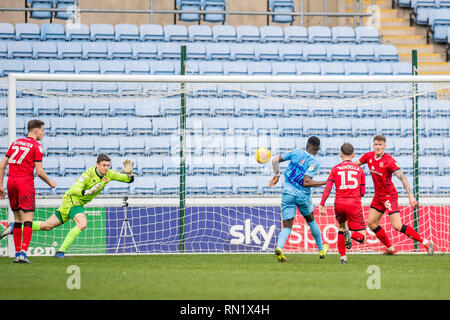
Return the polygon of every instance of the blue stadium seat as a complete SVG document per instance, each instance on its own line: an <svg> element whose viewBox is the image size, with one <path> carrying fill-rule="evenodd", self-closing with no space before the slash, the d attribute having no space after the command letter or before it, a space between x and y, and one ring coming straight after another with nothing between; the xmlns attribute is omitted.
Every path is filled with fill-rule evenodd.
<svg viewBox="0 0 450 320"><path fill-rule="evenodd" d="M135 74L133 75L142 74L150 74L150 68L148 64L143 63L139 61L134 61L128 60L126 61L125 62L125 70L126 74Z"/></svg>
<svg viewBox="0 0 450 320"><path fill-rule="evenodd" d="M186 46L186 51L187 59L190 60L206 60L207 58L207 52L205 43L195 42L191 43L187 43Z"/></svg>
<svg viewBox="0 0 450 320"><path fill-rule="evenodd" d="M337 83L319 83L315 84L315 89L316 97L331 98L338 98L340 97L340 93L339 86Z"/></svg>
<svg viewBox="0 0 450 320"><path fill-rule="evenodd" d="M174 42L165 42L163 43L157 43L157 47L158 57L159 60L172 59L179 59L181 55L181 47L178 43Z"/></svg>
<svg viewBox="0 0 450 320"><path fill-rule="evenodd" d="M450 135L450 124L448 120L449 119L431 118L425 118L422 122L424 123L425 129L427 136L434 136L449 137Z"/></svg>
<svg viewBox="0 0 450 320"><path fill-rule="evenodd" d="M294 5L293 1L289 0L269 0L268 5L269 9L273 12L285 13L289 13L294 11ZM294 16L290 15L282 14L278 14L276 15L272 15L272 22L279 23L292 23L294 20Z"/></svg>
<svg viewBox="0 0 450 320"><path fill-rule="evenodd" d="M145 137L144 141L145 143L144 149L146 155L153 155L158 154L167 155L171 155L171 148L173 148L172 142L175 142L173 137L165 136L160 136L156 137ZM124 145L124 147L129 148L134 148L133 143L129 146ZM132 138L135 140L137 139Z"/></svg>
<svg viewBox="0 0 450 320"><path fill-rule="evenodd" d="M136 118L132 120L134 121L129 121L128 124L128 135L146 135L153 134L153 124L150 118Z"/></svg>
<svg viewBox="0 0 450 320"><path fill-rule="evenodd" d="M132 58L135 59L157 59L158 57L158 49L155 43L145 42L140 43L135 42L137 43L132 43ZM137 62L141 67L139 68L144 68L147 64L141 62Z"/></svg>
<svg viewBox="0 0 450 320"><path fill-rule="evenodd" d="M340 84L339 85L339 89L340 95L344 98L349 98L353 97L362 96L364 93L363 85L360 83L342 83Z"/></svg>
<svg viewBox="0 0 450 320"><path fill-rule="evenodd" d="M102 153L110 155L121 155L120 140L113 136L106 136L102 137L100 136L96 136L98 137L94 137L94 150L95 154L99 154Z"/></svg>
<svg viewBox="0 0 450 320"><path fill-rule="evenodd" d="M309 109L308 105L294 100L295 101L284 102L284 108L286 117L307 117L309 114ZM304 85L302 84L291 84L292 94L293 97L311 97L315 95L315 90L313 84L306 84L311 86L312 88L303 89L302 87L296 85ZM306 94L301 94L306 91ZM299 93L295 92L299 91Z"/></svg>
<svg viewBox="0 0 450 320"><path fill-rule="evenodd" d="M144 24L139 26L140 41L164 41L164 31L161 25L155 24Z"/></svg>
<svg viewBox="0 0 450 320"><path fill-rule="evenodd" d="M164 39L166 42L181 41L186 41L186 43L189 39L188 37L187 28L183 25L166 25L163 27L164 33Z"/></svg>
<svg viewBox="0 0 450 320"><path fill-rule="evenodd" d="M202 25L189 25L188 28L189 41L192 42L206 41L211 42L213 41L213 35L212 30L210 26Z"/></svg>
<svg viewBox="0 0 450 320"><path fill-rule="evenodd" d="M42 144L44 148L45 155L54 155L67 156L70 154L69 145L69 140L71 140L65 137L59 136L54 137L50 136L46 136L42 141Z"/></svg>
<svg viewBox="0 0 450 320"><path fill-rule="evenodd" d="M430 110L432 117L444 117L449 118L450 116L450 101L446 100L433 100L429 101L430 106Z"/></svg>
<svg viewBox="0 0 450 320"><path fill-rule="evenodd" d="M135 103L135 112L136 116L141 117L146 117L159 116L160 114L159 101L156 99L147 99L149 100L137 101Z"/></svg>
<svg viewBox="0 0 450 320"><path fill-rule="evenodd" d="M16 36L15 29L14 31L14 27L11 23L7 23L3 22L4 23L0 23L0 40L15 40Z"/></svg>
<svg viewBox="0 0 450 320"><path fill-rule="evenodd" d="M397 157L403 155L409 155L409 157L412 153L412 137L407 137L409 138L403 137L395 137L394 136L393 141L395 148L395 153Z"/></svg>
<svg viewBox="0 0 450 320"><path fill-rule="evenodd" d="M254 118L253 120L253 124L256 136L257 135L274 134L278 132L278 125L277 121L268 121L264 119L260 118Z"/></svg>
<svg viewBox="0 0 450 320"><path fill-rule="evenodd" d="M55 23L44 23L46 24L41 24L40 29L41 40L43 41L54 40L65 41L66 37L64 27L63 25Z"/></svg>
<svg viewBox="0 0 450 320"><path fill-rule="evenodd" d="M324 118L320 118L316 117L314 118L308 118L307 120L305 117L302 121L303 125L303 134L307 136L315 135L322 136L328 136L329 134L328 128L327 126L326 119Z"/></svg>
<svg viewBox="0 0 450 320"><path fill-rule="evenodd" d="M259 105L256 99L255 99L234 98L235 111L236 115L240 117L245 116L254 117L258 115L259 113Z"/></svg>
<svg viewBox="0 0 450 320"><path fill-rule="evenodd" d="M33 56L34 59L46 59L44 58L54 59L58 58L58 54L56 44L53 42L33 42L32 44Z"/></svg>
<svg viewBox="0 0 450 320"><path fill-rule="evenodd" d="M208 192L210 194L218 195L221 194L231 194L233 191L232 182L230 177L222 176L223 177L215 176L208 176L207 178L206 176Z"/></svg>
<svg viewBox="0 0 450 320"><path fill-rule="evenodd" d="M260 28L260 32L261 42L265 43L268 42L278 42L283 43L284 41L284 35L283 30L281 27L277 26L261 26Z"/></svg>
<svg viewBox="0 0 450 320"><path fill-rule="evenodd" d="M448 31L450 24L450 9L449 8L445 9L441 9L433 10L429 13L428 23L431 27L433 40L440 43L446 43L448 39L447 40Z"/></svg>
<svg viewBox="0 0 450 320"><path fill-rule="evenodd" d="M83 59L83 49L81 44L77 42L58 42L57 45L58 59Z"/></svg>
<svg viewBox="0 0 450 320"><path fill-rule="evenodd" d="M332 37L331 30L329 27L323 26L311 26L309 27L308 28L308 42L311 43L316 43L320 42L325 43L331 43L332 41Z"/></svg>
<svg viewBox="0 0 450 320"><path fill-rule="evenodd" d="M23 73L24 71L24 63L23 61L11 60L0 60L0 74L1 76L5 76L9 74L10 73Z"/></svg>
<svg viewBox="0 0 450 320"><path fill-rule="evenodd" d="M244 25L240 25L236 27L237 42L260 42L260 34L259 30L256 26Z"/></svg>
<svg viewBox="0 0 450 320"><path fill-rule="evenodd" d="M50 70L49 61L45 60L26 60L28 61L24 61L24 69L25 73L50 73ZM27 88L27 86L24 87Z"/></svg>
<svg viewBox="0 0 450 320"><path fill-rule="evenodd" d="M355 29L356 38L358 43L380 43L381 41L377 28L370 26L356 26Z"/></svg>
<svg viewBox="0 0 450 320"><path fill-rule="evenodd" d="M102 74L125 74L125 66L123 62L121 61L115 61L103 60L99 62L100 72Z"/></svg>
<svg viewBox="0 0 450 320"><path fill-rule="evenodd" d="M156 186L155 179L152 177L136 177L134 182L130 185L130 189L131 193L139 195L147 195L156 194L157 190L156 191Z"/></svg>
<svg viewBox="0 0 450 320"><path fill-rule="evenodd" d="M267 88L267 94L271 96L284 97L289 97L291 94L291 85L288 83L272 83L274 84L270 84ZM271 110L271 112L275 112L273 111L283 109L282 104L276 102L271 104L274 106L266 108L266 111ZM278 111L276 112L276 114L280 114L282 117L282 112ZM281 104L281 109L280 107Z"/></svg>
<svg viewBox="0 0 450 320"><path fill-rule="evenodd" d="M224 96L224 98L212 101L210 105L209 111L211 115L215 117L226 116L232 116L236 113L235 112L234 102L232 98L228 97L230 95L223 95L223 94L219 96ZM227 89L225 90L229 90L231 91L232 89L225 88ZM239 85L241 84L237 84L235 85Z"/></svg>
<svg viewBox="0 0 450 320"><path fill-rule="evenodd" d="M70 121L68 118L64 118L54 117L55 118L51 118L51 131L50 131L53 136L66 135L77 135L77 127L76 118L70 118Z"/></svg>
<svg viewBox="0 0 450 320"><path fill-rule="evenodd" d="M38 25L34 23L17 23L15 26L16 41L27 40L33 40L40 41L41 36L40 35L40 30Z"/></svg>
<svg viewBox="0 0 450 320"><path fill-rule="evenodd" d="M327 61L327 55L326 46L319 44L311 44L309 45L305 45L303 49L303 57L305 61Z"/></svg>
<svg viewBox="0 0 450 320"><path fill-rule="evenodd" d="M39 178L35 178L34 184L36 192L36 195L43 196L48 196L53 194L53 189L45 182L41 179Z"/></svg>
<svg viewBox="0 0 450 320"><path fill-rule="evenodd" d="M150 61L149 64L150 64L150 68L151 74L160 75L172 75L176 73L175 64L171 61Z"/></svg>
<svg viewBox="0 0 450 320"><path fill-rule="evenodd" d="M33 102L31 98L18 98L16 101L16 111L17 115L26 116L34 116L34 113Z"/></svg>
<svg viewBox="0 0 450 320"><path fill-rule="evenodd" d="M118 24L114 26L115 36L115 40L118 41L139 41L140 37L139 30L137 26L133 24Z"/></svg>
<svg viewBox="0 0 450 320"><path fill-rule="evenodd" d="M296 64L297 74L298 75L321 75L321 66L319 62L299 62Z"/></svg>
<svg viewBox="0 0 450 320"><path fill-rule="evenodd" d="M435 5L435 1L433 0L411 0L411 6L413 10L415 16L415 20L416 24L425 25L429 24L428 23L428 16L430 12L434 10Z"/></svg>
<svg viewBox="0 0 450 320"><path fill-rule="evenodd" d="M231 60L256 60L254 46L248 44L234 43L229 46L230 50Z"/></svg>
<svg viewBox="0 0 450 320"><path fill-rule="evenodd" d="M277 185L270 187L268 185L272 177L266 176L262 176L258 175L260 176L256 176L256 178L258 186L258 193L269 194L275 195L276 194L280 194L282 191L282 187L284 184L284 177L282 174L279 181Z"/></svg>
<svg viewBox="0 0 450 320"><path fill-rule="evenodd" d="M26 58L31 59L33 58L33 53L32 46L30 42L26 42L19 41L15 42L8 42L8 58L11 59L22 59Z"/></svg>
<svg viewBox="0 0 450 320"><path fill-rule="evenodd" d="M420 155L431 155L436 156L443 155L445 154L444 149L444 143L442 138L438 137L419 137L419 147L420 145L419 151Z"/></svg>
<svg viewBox="0 0 450 320"><path fill-rule="evenodd" d="M230 179L232 179L232 185L233 193L241 195L242 194L256 194L258 191L258 185L256 179L249 179L249 177L245 176L234 176Z"/></svg>
<svg viewBox="0 0 450 320"><path fill-rule="evenodd" d="M351 61L352 59L351 57L350 46L341 44L337 44L335 45L327 45L326 49L328 62L329 61Z"/></svg>
<svg viewBox="0 0 450 320"><path fill-rule="evenodd" d="M347 75L369 75L369 71L368 67L366 63L358 62L353 62L351 63L344 63L345 73Z"/></svg>
<svg viewBox="0 0 450 320"><path fill-rule="evenodd" d="M186 163L186 168L189 176L190 175L213 175L214 173L214 164L210 159L210 157L196 156L190 156L189 158L188 156ZM179 162L177 163L173 163L173 168L174 166L179 173Z"/></svg>
<svg viewBox="0 0 450 320"><path fill-rule="evenodd" d="M167 117L162 121L153 121L154 136L155 135L167 135L176 134L178 133L179 123L179 119L176 117Z"/></svg>
<svg viewBox="0 0 450 320"><path fill-rule="evenodd" d="M74 20L74 14L72 10L74 9L74 0L54 0L55 8L61 9L65 9L65 11L61 11L55 12L54 18L65 20L71 19Z"/></svg>
<svg viewBox="0 0 450 320"><path fill-rule="evenodd" d="M137 139L134 137L120 137L119 140L120 151L122 155L126 156L131 155L142 155L146 154L146 141L143 139Z"/></svg>
<svg viewBox="0 0 450 320"><path fill-rule="evenodd" d="M393 73L392 64L387 62L380 62L376 63L369 63L369 71L370 75L393 75Z"/></svg>
<svg viewBox="0 0 450 320"><path fill-rule="evenodd" d="M303 134L303 132L302 121L300 117L294 118L295 117L292 117L288 118L278 118L278 130L280 137L287 136L299 136Z"/></svg>
<svg viewBox="0 0 450 320"><path fill-rule="evenodd" d="M73 175L79 175L86 171L86 158L84 157L68 157L60 161L60 173L62 176Z"/></svg>
<svg viewBox="0 0 450 320"><path fill-rule="evenodd" d="M117 43L108 43L108 51L109 59L132 59L133 57L133 50L131 44L127 42L119 42Z"/></svg>
<svg viewBox="0 0 450 320"><path fill-rule="evenodd" d="M374 45L363 44L361 45L354 45L350 46L351 59L354 61L376 61L375 51L374 50Z"/></svg>
<svg viewBox="0 0 450 320"><path fill-rule="evenodd" d="M352 127L352 123L350 118L336 119L338 118L330 118L328 119L327 120L327 126L331 136L351 136L353 131Z"/></svg>
<svg viewBox="0 0 450 320"><path fill-rule="evenodd" d="M256 60L261 61L267 60L272 61L278 61L279 59L279 55L278 48L279 44L276 44L266 43L264 44L255 44L254 48Z"/></svg>
<svg viewBox="0 0 450 320"><path fill-rule="evenodd" d="M376 125L373 119L366 118L362 118L360 119L352 119L353 136L372 136L376 135L377 131Z"/></svg>
<svg viewBox="0 0 450 320"><path fill-rule="evenodd" d="M0 41L0 59L7 59L8 57L8 52L7 43L6 41L2 41L1 43Z"/></svg>
<svg viewBox="0 0 450 320"><path fill-rule="evenodd" d="M279 59L282 61L288 61L292 60L297 61L302 61L303 59L303 46L300 44L293 43L291 44L287 44L280 46L279 47Z"/></svg>
<svg viewBox="0 0 450 320"><path fill-rule="evenodd" d="M112 135L125 135L128 133L129 127L128 129L128 124L126 118L119 118L115 117L117 118L102 118L103 135L107 136ZM134 121L129 121L132 122Z"/></svg>
<svg viewBox="0 0 450 320"><path fill-rule="evenodd" d="M355 31L352 27L344 26L335 26L331 28L332 38L333 42L336 43L344 42L345 43L355 43L356 41L356 35Z"/></svg>
<svg viewBox="0 0 450 320"><path fill-rule="evenodd" d="M207 60L230 60L232 56L231 55L230 48L228 45L220 43L207 43L205 46Z"/></svg>
<svg viewBox="0 0 450 320"><path fill-rule="evenodd" d="M407 114L405 101L401 100L396 100L398 101L391 101L387 103L382 104L381 108L382 106L383 117L389 118L400 117L406 117Z"/></svg>
<svg viewBox="0 0 450 320"><path fill-rule="evenodd" d="M386 84L384 83L364 83L363 86L364 93L365 95L376 94L384 92L387 90Z"/></svg>
<svg viewBox="0 0 450 320"><path fill-rule="evenodd" d="M217 61L202 61L200 62L199 63L199 71L201 75L223 75L223 64Z"/></svg>
<svg viewBox="0 0 450 320"><path fill-rule="evenodd" d="M239 156L231 155L227 155L225 156L214 156L206 158L206 160L214 164L214 173L217 175L239 175L244 171L240 168L244 162L239 160L243 159Z"/></svg>
<svg viewBox="0 0 450 320"><path fill-rule="evenodd" d="M383 119L376 119L375 121L376 125L377 133L386 136L400 136L401 132L400 119L392 118L387 118Z"/></svg>
<svg viewBox="0 0 450 320"><path fill-rule="evenodd" d="M253 134L254 130L253 125L253 121L252 117L236 117L238 118L233 118L233 120L228 122L230 123L228 124L229 130L229 134L232 135L246 135Z"/></svg>
<svg viewBox="0 0 450 320"><path fill-rule="evenodd" d="M211 135L222 135L227 132L228 128L228 118L224 117L217 117L213 118L203 118L202 123L203 121L203 133L208 136Z"/></svg>
<svg viewBox="0 0 450 320"><path fill-rule="evenodd" d="M155 181L156 185L156 193L162 195L174 195L178 194L180 189L179 184L179 179L181 179L177 176L169 176L167 177L160 177Z"/></svg>
<svg viewBox="0 0 450 320"><path fill-rule="evenodd" d="M223 0L203 0L203 9L206 11L225 11L227 3ZM216 23L220 23L224 24L225 20L225 14L219 13L205 13L203 19L205 22Z"/></svg>
<svg viewBox="0 0 450 320"><path fill-rule="evenodd" d="M99 74L100 72L100 62L97 60L88 60L86 61L78 61L75 65L75 72L78 74Z"/></svg>
<svg viewBox="0 0 450 320"><path fill-rule="evenodd" d="M345 66L343 63L339 62L326 62L320 64L321 70L321 74L325 76L328 75L345 75Z"/></svg>
<svg viewBox="0 0 450 320"><path fill-rule="evenodd" d="M431 179L433 179L434 192L441 194L448 194L450 190L450 184L448 181L448 177L442 176L435 176Z"/></svg>
<svg viewBox="0 0 450 320"><path fill-rule="evenodd" d="M206 177L202 176L187 176L186 179L186 193L192 195L203 195L207 194L207 188Z"/></svg>
<svg viewBox="0 0 450 320"><path fill-rule="evenodd" d="M140 156L135 158L134 157L136 167L137 169L137 173L140 175L160 175L163 171L163 161L165 161L169 158L157 157L146 157Z"/></svg>
<svg viewBox="0 0 450 320"><path fill-rule="evenodd" d="M272 69L273 75L283 75L281 76L290 75L297 75L296 66L296 64L292 62L275 62L273 63L272 64Z"/></svg>
<svg viewBox="0 0 450 320"><path fill-rule="evenodd" d="M223 71L225 75L248 75L248 67L247 63L243 62L237 62L225 61L223 64Z"/></svg>
<svg viewBox="0 0 450 320"><path fill-rule="evenodd" d="M60 174L60 158L58 157L45 157L42 162L43 168L47 175L52 176L59 176ZM49 189L51 188L49 187L48 187Z"/></svg>
<svg viewBox="0 0 450 320"><path fill-rule="evenodd" d="M101 95L102 94L117 94L118 92L118 84L114 82L96 82L94 83L93 84L93 88L92 92L95 94Z"/></svg>
<svg viewBox="0 0 450 320"><path fill-rule="evenodd" d="M36 99L32 99L33 103L34 113L37 116L59 116L60 114L60 109L58 101L54 99L48 98L38 98Z"/></svg>
<svg viewBox="0 0 450 320"><path fill-rule="evenodd" d="M113 26L109 24L98 23L96 24L91 24L90 27L90 35L91 41L100 41L98 40L107 41L114 41L115 39L115 35L114 28Z"/></svg>
<svg viewBox="0 0 450 320"><path fill-rule="evenodd" d="M396 75L412 75L412 67L411 63L407 62L397 62L399 63L394 63L392 64L393 72Z"/></svg>
<svg viewBox="0 0 450 320"><path fill-rule="evenodd" d="M214 42L236 42L237 38L236 31L234 27L230 25L216 25L212 27L213 37Z"/></svg>
<svg viewBox="0 0 450 320"><path fill-rule="evenodd" d="M374 46L374 51L377 61L399 61L399 59L396 47L394 45L386 44L382 44Z"/></svg>
<svg viewBox="0 0 450 320"><path fill-rule="evenodd" d="M79 24L66 24L66 28L65 26L66 31L65 33L67 42L68 41L75 41L73 40L80 41L86 40L90 41L90 33L89 26L85 24L77 23Z"/></svg>
<svg viewBox="0 0 450 320"><path fill-rule="evenodd" d="M100 118L90 117L86 117L88 118L77 118L76 121L77 135L101 135L102 131L102 123Z"/></svg>
<svg viewBox="0 0 450 320"><path fill-rule="evenodd" d="M403 173L409 175L413 173L413 161L411 156L397 156L395 159L398 165L401 169Z"/></svg>
<svg viewBox="0 0 450 320"><path fill-rule="evenodd" d="M271 101L267 99L261 99L259 102L260 116L263 117L283 117L284 115L284 107L282 102L280 101ZM287 89L288 93L289 91L289 86Z"/></svg>
<svg viewBox="0 0 450 320"><path fill-rule="evenodd" d="M71 136L68 140L69 148L69 153L72 155L94 155L94 139L89 139L85 137L81 137Z"/></svg>
<svg viewBox="0 0 450 320"><path fill-rule="evenodd" d="M284 39L286 43L298 42L303 43L307 43L308 41L308 30L303 26L286 26L284 29Z"/></svg>
<svg viewBox="0 0 450 320"><path fill-rule="evenodd" d="M176 0L176 6L179 10L183 11L179 14L179 20L182 21L192 22L195 21L200 21L200 15L199 13L182 12L184 11L200 11L201 9L201 0Z"/></svg>
<svg viewBox="0 0 450 320"><path fill-rule="evenodd" d="M82 43L83 55L83 59L108 59L108 49L106 43L98 41L99 42L95 41L96 42L84 42Z"/></svg>

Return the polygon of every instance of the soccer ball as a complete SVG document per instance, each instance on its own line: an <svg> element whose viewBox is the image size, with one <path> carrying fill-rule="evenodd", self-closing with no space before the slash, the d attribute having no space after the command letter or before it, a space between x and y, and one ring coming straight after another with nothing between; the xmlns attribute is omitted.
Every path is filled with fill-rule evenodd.
<svg viewBox="0 0 450 320"><path fill-rule="evenodd" d="M266 163L270 160L271 156L271 152L267 149L262 147L260 148L258 148L255 153L255 158L257 162L262 164Z"/></svg>

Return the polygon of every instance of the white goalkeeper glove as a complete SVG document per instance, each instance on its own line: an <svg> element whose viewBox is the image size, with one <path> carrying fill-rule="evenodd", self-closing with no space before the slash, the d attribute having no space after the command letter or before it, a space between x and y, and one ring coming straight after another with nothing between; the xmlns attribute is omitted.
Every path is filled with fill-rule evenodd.
<svg viewBox="0 0 450 320"><path fill-rule="evenodd" d="M82 190L82 195L85 196L91 195L93 194L100 189L102 185L101 183L98 183L96 184L92 187L91 188L86 190Z"/></svg>
<svg viewBox="0 0 450 320"><path fill-rule="evenodd" d="M134 176L133 171L134 162L133 162L130 160L127 159L123 161L123 166L122 171L130 177Z"/></svg>

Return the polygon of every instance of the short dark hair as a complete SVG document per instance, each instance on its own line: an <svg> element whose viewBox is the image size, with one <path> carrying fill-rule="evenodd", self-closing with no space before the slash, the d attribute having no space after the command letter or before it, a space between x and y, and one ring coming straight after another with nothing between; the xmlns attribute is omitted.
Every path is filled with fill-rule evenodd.
<svg viewBox="0 0 450 320"><path fill-rule="evenodd" d="M318 152L320 148L320 139L316 136L311 136L307 141L307 148L310 148L316 152Z"/></svg>
<svg viewBox="0 0 450 320"><path fill-rule="evenodd" d="M376 135L373 140L374 141L382 141L386 142L386 137L385 137L381 135Z"/></svg>
<svg viewBox="0 0 450 320"><path fill-rule="evenodd" d="M353 154L354 152L354 146L353 148L352 144L348 143L344 143L341 147L341 151L343 155L349 156Z"/></svg>
<svg viewBox="0 0 450 320"><path fill-rule="evenodd" d="M99 163L103 161L106 161L111 162L111 159L106 155L102 153L98 155L97 159L97 163Z"/></svg>
<svg viewBox="0 0 450 320"><path fill-rule="evenodd" d="M30 120L27 125L28 132L36 128L41 128L45 123L43 121L36 119L32 120Z"/></svg>

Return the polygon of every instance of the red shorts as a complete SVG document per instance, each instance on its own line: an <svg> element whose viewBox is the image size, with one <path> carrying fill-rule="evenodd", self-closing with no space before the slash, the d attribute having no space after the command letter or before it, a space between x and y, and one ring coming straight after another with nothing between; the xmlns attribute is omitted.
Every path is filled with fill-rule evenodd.
<svg viewBox="0 0 450 320"><path fill-rule="evenodd" d="M345 200L338 199L335 203L335 212L336 220L340 223L348 222L348 229L355 231L365 230L366 226L365 225L364 217L362 208L361 203L351 199Z"/></svg>
<svg viewBox="0 0 450 320"><path fill-rule="evenodd" d="M35 211L35 194L34 181L27 178L9 178L7 184L8 196L10 204L11 210L14 211L22 210L23 211Z"/></svg>
<svg viewBox="0 0 450 320"><path fill-rule="evenodd" d="M374 197L370 205L371 208L373 208L382 213L392 214L398 212L399 212L398 200L398 196L396 195L386 195L384 196L374 196Z"/></svg>

